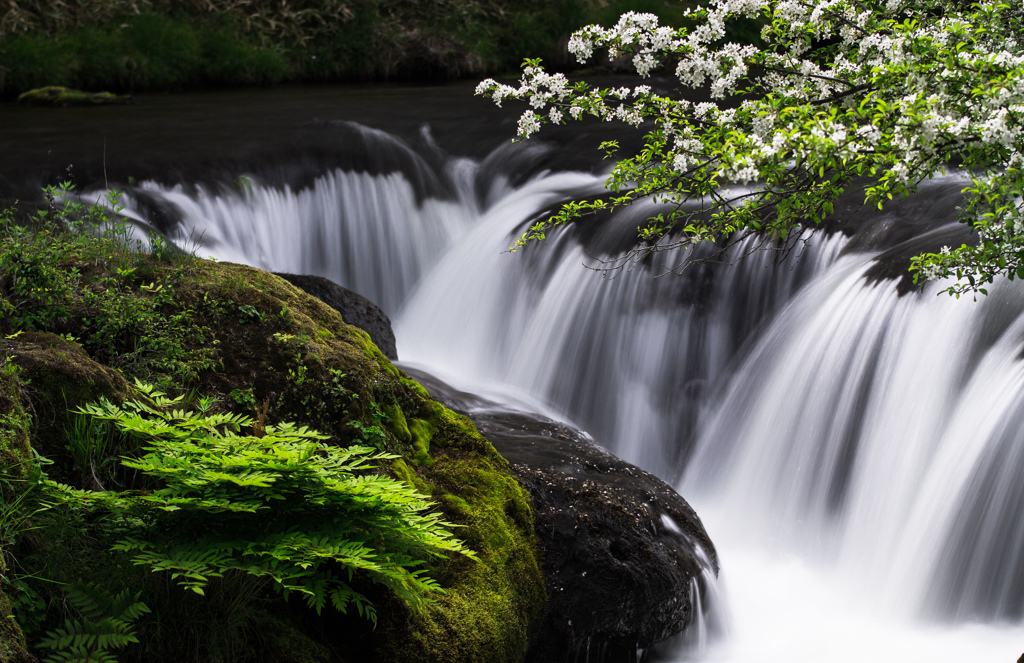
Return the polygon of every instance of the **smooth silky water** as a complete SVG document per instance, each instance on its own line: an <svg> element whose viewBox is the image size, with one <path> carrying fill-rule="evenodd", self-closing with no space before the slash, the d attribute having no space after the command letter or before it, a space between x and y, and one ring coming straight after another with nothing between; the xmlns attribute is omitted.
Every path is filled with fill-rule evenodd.
<svg viewBox="0 0 1024 663"><path fill-rule="evenodd" d="M424 132L418 144L361 125L345 125L365 153L387 152L388 162L360 167L358 159L290 180L236 166L195 182L155 177L126 188L124 214L199 253L275 271L322 274L375 300L392 316L402 362L431 372L457 386L553 413L591 433L601 445L673 483L698 511L718 549L722 572L697 599L704 612L686 635L647 654L654 660L838 662L848 661L1013 662L1024 649L1024 296L1020 283L999 283L976 302L936 295L937 286L899 297L894 282L870 277L877 252L839 234L807 233L782 263L763 250L669 275L659 260L614 275L592 269L627 243L652 208L639 206L514 254L504 251L532 220L560 201L601 191L601 175L561 170L539 144L505 145L476 159L448 157ZM915 212L918 219L949 218L948 196ZM945 192L960 187L955 179L934 184ZM898 223L882 215L875 234Z"/></svg>

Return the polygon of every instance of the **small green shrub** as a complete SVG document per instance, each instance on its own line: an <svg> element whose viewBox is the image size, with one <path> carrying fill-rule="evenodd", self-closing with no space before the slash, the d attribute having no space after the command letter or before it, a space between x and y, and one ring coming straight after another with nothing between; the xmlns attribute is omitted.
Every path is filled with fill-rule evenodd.
<svg viewBox="0 0 1024 663"><path fill-rule="evenodd" d="M48 204L25 225L16 223L10 211L0 214L0 323L0 333L8 334L19 331L48 331L63 335L74 332L91 355L114 367L151 378L165 375L187 383L215 365L215 339L208 328L198 323L195 308L177 305L175 286L190 268L195 257L175 249L158 235L151 235L147 246L117 214L120 210L118 193L109 193L105 204L85 205L73 199L73 187L68 183L43 190Z"/></svg>
<svg viewBox="0 0 1024 663"><path fill-rule="evenodd" d="M229 397L246 412L255 412L257 408L256 401L251 388L243 390L236 388L229 393Z"/></svg>
<svg viewBox="0 0 1024 663"><path fill-rule="evenodd" d="M106 526L120 538L114 549L130 553L135 564L167 572L184 587L202 595L210 580L234 571L260 578L285 594L299 593L319 613L328 603L343 613L351 606L375 623L377 614L368 599L349 584L356 577L382 584L414 608L423 608L441 588L421 567L428 558L459 554L475 559L475 554L447 531L451 526L422 496L402 482L372 472L375 462L397 457L364 446L334 447L324 444L325 435L288 423L264 427L262 437L239 433L253 427L253 419L240 415L192 412L181 409L182 396L172 399L142 383L136 384L144 396L126 403L124 409L103 400L79 410L95 420L111 422L119 431L141 443L142 456L122 459L123 466L139 471L160 487L148 491L88 492L49 482L55 498L69 505L105 514Z"/></svg>
<svg viewBox="0 0 1024 663"><path fill-rule="evenodd" d="M240 305L238 308L240 322L245 323L262 322L264 319L264 314L251 305Z"/></svg>
<svg viewBox="0 0 1024 663"><path fill-rule="evenodd" d="M70 425L65 429L67 441L66 447L70 455L75 475L82 477L91 477L96 488L102 490L104 486L103 481L108 475L110 470L109 466L114 459L120 436L115 435L108 422L96 421L85 415L77 415L71 421Z"/></svg>

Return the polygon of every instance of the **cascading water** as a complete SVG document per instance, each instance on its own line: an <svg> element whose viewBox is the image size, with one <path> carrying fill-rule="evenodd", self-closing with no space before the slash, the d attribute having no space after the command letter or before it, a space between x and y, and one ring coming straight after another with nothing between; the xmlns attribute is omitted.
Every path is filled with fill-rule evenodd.
<svg viewBox="0 0 1024 663"><path fill-rule="evenodd" d="M176 185L168 187L150 181L128 191L122 200L126 215L164 230L182 247L197 248L220 259L250 264L268 271L321 275L365 295L391 315L399 310L408 293L456 237L462 236L478 213L467 194L469 172L465 161L451 160L443 173L436 174L424 158L398 140L377 130L346 126L360 138L357 152L386 152L393 164L372 163L377 173L336 169L320 174L300 190L288 185L263 185L258 177L239 172L235 181L188 186ZM447 196L449 188L464 194L453 200ZM152 209L160 212L160 222L152 223Z"/></svg>
<svg viewBox="0 0 1024 663"><path fill-rule="evenodd" d="M480 163L423 156L378 132L371 136L408 160L402 168L334 169L297 188L254 177L238 183L169 186L148 182L126 194L127 213L215 256L277 271L322 274L379 302L393 317L400 357L464 388L503 392L575 422L613 451L672 482L696 506L719 550L726 599L709 592L703 601L728 635L707 640L696 623L691 634L653 654L657 660L774 661L1013 661L1024 648L1024 426L1024 289L1005 282L977 303L924 292L899 297L892 281L870 279L877 255L895 244L809 232L785 262L764 251L655 278L670 264L651 261L610 279L591 269L631 236L650 210L638 206L513 256L503 252L528 222L559 201L600 191L599 175L541 170L543 149L508 148ZM903 232L880 216L863 237ZM945 199L916 215L949 216Z"/></svg>

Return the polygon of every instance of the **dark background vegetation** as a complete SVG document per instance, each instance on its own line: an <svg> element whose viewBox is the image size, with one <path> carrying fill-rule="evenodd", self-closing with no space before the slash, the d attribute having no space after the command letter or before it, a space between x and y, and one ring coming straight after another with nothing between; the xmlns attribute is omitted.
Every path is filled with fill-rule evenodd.
<svg viewBox="0 0 1024 663"><path fill-rule="evenodd" d="M0 93L7 97L44 85L61 85L88 90L105 90L122 93L291 82L298 83L385 80L435 81L516 71L523 58L539 56L554 67L571 67L565 47L572 30L593 22L612 24L625 10L656 12L666 23L680 25L689 2L674 0L286 0L11 0L0 16Z"/></svg>

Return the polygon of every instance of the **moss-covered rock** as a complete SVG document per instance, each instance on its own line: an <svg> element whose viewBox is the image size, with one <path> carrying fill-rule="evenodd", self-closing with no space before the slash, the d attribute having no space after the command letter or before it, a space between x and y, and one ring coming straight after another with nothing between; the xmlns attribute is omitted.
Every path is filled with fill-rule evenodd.
<svg viewBox="0 0 1024 663"><path fill-rule="evenodd" d="M536 414L508 410L493 402L481 409L481 398L460 392L430 374L409 369L436 398L454 410L466 412L476 426L510 463L514 474L530 493L536 530L543 554L543 567L549 598L542 621L535 629L527 662L536 663L585 659L590 651L599 652L602 660L633 660L637 652L673 637L689 628L706 602L707 579L718 571L717 552L695 511L667 483L601 449L590 436L570 426Z"/></svg>
<svg viewBox="0 0 1024 663"><path fill-rule="evenodd" d="M0 663L38 663L36 658L28 652L25 637L13 613L9 597L4 593L0 591ZM6 567L2 570L6 573Z"/></svg>
<svg viewBox="0 0 1024 663"><path fill-rule="evenodd" d="M277 273L277 275L337 310L346 322L367 332L376 346L391 360L398 360L395 338L390 319L377 304L364 297L321 276Z"/></svg>
<svg viewBox="0 0 1024 663"><path fill-rule="evenodd" d="M87 92L59 86L48 86L27 91L18 96L17 104L27 106L43 106L58 107L81 106L122 105L135 103L133 97L129 95L118 95L108 92Z"/></svg>
<svg viewBox="0 0 1024 663"><path fill-rule="evenodd" d="M0 349L0 476L3 480L3 488L0 492L0 507L5 513L8 525L0 530L0 574L7 574L6 558L14 534L8 510L14 508L25 489L32 459L31 448L29 444L29 428L30 418L23 405L22 398L23 387L18 368L10 362L7 354ZM10 599L4 591L0 590L0 663L29 663L37 660L28 653L26 639L13 613Z"/></svg>
<svg viewBox="0 0 1024 663"><path fill-rule="evenodd" d="M29 439L29 430L30 418L22 403L24 385L20 376L21 368L12 362L4 350L0 349L0 474L9 479L24 480L27 476L29 463L32 457ZM4 493L4 500L8 501L14 496Z"/></svg>
<svg viewBox="0 0 1024 663"><path fill-rule="evenodd" d="M494 663L521 661L527 652L530 633L541 613L545 599L528 496L510 474L507 463L479 433L468 420L431 401L422 401L412 413L425 426L435 427L428 452L420 449L416 454L429 453L431 463L418 463L414 472L417 487L427 491L452 521L464 526L456 533L482 556L480 564L464 559L453 559L435 568L447 591L425 614L410 614L404 623L387 624L374 636L379 661L481 662Z"/></svg>
<svg viewBox="0 0 1024 663"><path fill-rule="evenodd" d="M55 461L54 473L59 478L66 479L67 447L67 430L71 424L70 411L101 398L119 402L129 393L129 385L119 373L94 361L81 345L48 332L25 332L5 341L12 363L19 367L32 410L32 445L39 454Z"/></svg>
<svg viewBox="0 0 1024 663"><path fill-rule="evenodd" d="M274 275L243 265L203 263L198 274L179 288L180 299L231 301L235 310L248 306L260 313L247 324L212 324L224 369L203 376L202 392L225 394L241 385L251 385L255 402L266 404L267 419L293 420L311 424L347 443L361 434L352 422L368 427L378 421L387 437L387 448L406 457L392 469L395 476L409 481L437 502L447 518L461 527L456 533L478 553L480 562L457 557L434 565L431 570L446 590L425 613L414 613L390 602L391 614L383 614L375 632L355 628L365 660L394 661L480 662L520 661L525 654L532 625L541 612L545 599L528 497L510 473L508 464L466 419L433 402L419 386L393 366L362 331L345 324L337 311ZM353 629L342 629L348 639Z"/></svg>
<svg viewBox="0 0 1024 663"><path fill-rule="evenodd" d="M317 428L341 446L361 441L400 455L389 471L430 497L447 519L460 527L455 533L475 551L480 561L457 557L431 563L427 570L445 589L427 609L417 613L378 587L357 586L378 608L377 629L356 615L342 615L326 610L321 616L267 595L236 594L248 607L232 609L259 638L261 621L270 609L282 621L272 629L279 644L261 649L249 642L217 656L297 663L320 660L410 662L518 662L525 656L532 627L544 607L545 595L528 496L509 472L508 464L466 419L431 400L424 389L390 363L364 332L346 324L337 311L278 277L248 266L192 260L183 266L151 259L133 266L133 274L145 274L144 281L119 280L116 297L152 301L145 309L159 327L166 320L186 321L174 330L175 353L196 353L205 348L212 359L185 381L190 372L166 372L169 363L159 356L159 345L112 370L96 360L118 362L118 349L90 330L96 316L73 291L58 322L60 332L84 339L82 346L47 332L26 332L7 342L13 360L31 382L28 393L35 414L32 443L54 461L53 474L83 486L63 453L67 409L101 397L122 400L130 389L125 377L158 381L165 390L216 397L222 406L254 417L257 427L288 421ZM179 606L173 583L159 592L114 554L106 555L87 531L93 524L53 520L48 538L25 548L25 557L65 583L72 572L115 589L144 589L155 614L167 602L183 620L200 611ZM125 650L121 660L170 661L156 640L180 637L141 620L146 651ZM84 275L72 288L92 288L118 265L71 264ZM281 644L294 627L303 634L293 652ZM76 545L75 536L89 537L88 545Z"/></svg>

